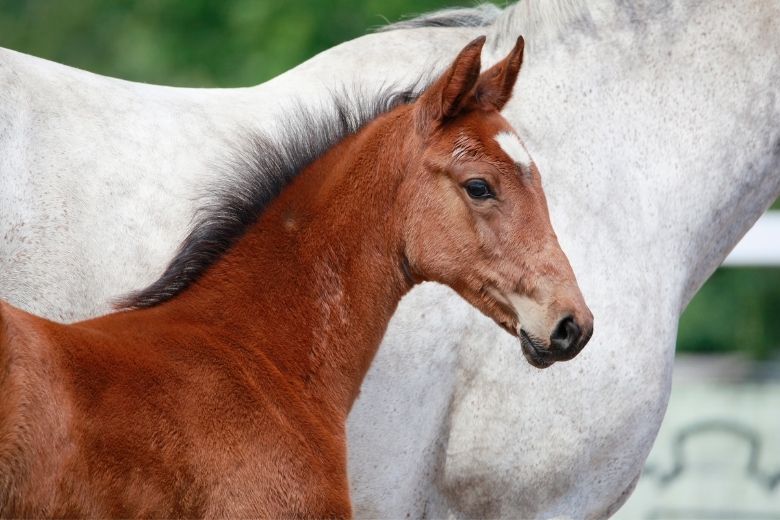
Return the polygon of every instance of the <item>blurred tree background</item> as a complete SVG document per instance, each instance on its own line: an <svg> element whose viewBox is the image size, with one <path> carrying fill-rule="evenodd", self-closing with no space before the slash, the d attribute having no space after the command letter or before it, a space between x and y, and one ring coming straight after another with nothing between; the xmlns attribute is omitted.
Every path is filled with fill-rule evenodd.
<svg viewBox="0 0 780 520"><path fill-rule="evenodd" d="M337 44L357 37L374 28L410 15L453 6L474 6L474 0L294 0L280 1L258 0L80 0L0 0L0 46L6 47L98 73L130 80L179 86L224 87L248 86L262 82Z"/></svg>
<svg viewBox="0 0 780 520"><path fill-rule="evenodd" d="M721 353L739 351L755 359L762 360L778 355L780 351L780 268L754 267L722 267L715 272L693 299L683 314L678 333L678 351L701 353Z"/></svg>
<svg viewBox="0 0 780 520"><path fill-rule="evenodd" d="M16 50L101 74L137 81L178 86L232 87L258 84L339 43L359 36L376 27L403 17L445 7L475 5L473 0L292 0L282 2L259 0L80 0L73 2L58 0L0 0L0 46ZM780 352L780 268L721 268L705 285L686 310L680 324L678 350L694 352L728 352L738 350L761 360Z"/></svg>

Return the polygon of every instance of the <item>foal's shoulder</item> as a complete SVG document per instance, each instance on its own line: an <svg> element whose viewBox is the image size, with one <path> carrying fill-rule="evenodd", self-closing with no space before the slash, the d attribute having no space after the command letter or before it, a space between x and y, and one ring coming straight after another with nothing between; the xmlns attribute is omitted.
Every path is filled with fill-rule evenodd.
<svg viewBox="0 0 780 520"><path fill-rule="evenodd" d="M10 380L23 381L45 375L51 371L55 362L56 330L67 327L37 316L15 307L0 300L0 379L5 378L0 384L6 384Z"/></svg>
<svg viewBox="0 0 780 520"><path fill-rule="evenodd" d="M45 341L48 336L48 330L58 325L58 324L37 316L15 307L4 301L0 300L0 345L5 346L26 344L33 340L40 341Z"/></svg>
<svg viewBox="0 0 780 520"><path fill-rule="evenodd" d="M0 375L4 368L7 374L21 380L42 378L42 380L55 379L61 383L62 367L67 352L73 350L73 346L81 343L79 331L75 326L55 322L24 311L0 300ZM57 378L51 375L57 373Z"/></svg>
<svg viewBox="0 0 780 520"><path fill-rule="evenodd" d="M4 490L15 489L19 497L36 497L42 483L54 481L55 476L50 473L50 461L59 455L69 427L70 403L64 391L56 354L54 330L67 327L30 314L0 300L0 517L40 517L52 515L46 502L11 500L11 495L5 494Z"/></svg>

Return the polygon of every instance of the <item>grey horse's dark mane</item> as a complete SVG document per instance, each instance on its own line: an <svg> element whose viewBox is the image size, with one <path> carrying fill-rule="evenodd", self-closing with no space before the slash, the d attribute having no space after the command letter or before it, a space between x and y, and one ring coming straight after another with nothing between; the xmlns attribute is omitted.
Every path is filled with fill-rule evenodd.
<svg viewBox="0 0 780 520"><path fill-rule="evenodd" d="M410 29L443 27L447 28L470 27L484 27L489 36L490 46L493 50L507 48L514 44L518 35L522 33L528 43L567 34L574 28L591 32L595 30L590 14L588 0L518 0L506 2L506 7L500 8L490 3L484 3L467 8L449 8L422 14L377 28L379 32Z"/></svg>
<svg viewBox="0 0 780 520"><path fill-rule="evenodd" d="M411 87L403 89L385 88L377 95L367 95L359 89L344 89L330 95L330 106L313 108L297 103L275 133L244 132L243 143L229 159L219 182L211 187L196 215L191 230L179 247L176 255L159 278L148 287L132 293L116 302L117 309L134 309L152 307L172 298L191 285L244 234L268 205L295 176L300 171L323 155L327 150L349 135L355 133L368 122L400 105L414 101L426 82L418 79Z"/></svg>
<svg viewBox="0 0 780 520"><path fill-rule="evenodd" d="M500 8L493 4L483 3L470 8L448 8L419 15L383 26L376 29L378 32L429 27L482 27L491 25L502 12Z"/></svg>

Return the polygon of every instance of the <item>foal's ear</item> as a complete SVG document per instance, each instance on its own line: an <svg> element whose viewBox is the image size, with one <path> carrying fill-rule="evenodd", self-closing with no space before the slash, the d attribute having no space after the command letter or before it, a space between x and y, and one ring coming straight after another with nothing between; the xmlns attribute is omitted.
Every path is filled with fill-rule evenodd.
<svg viewBox="0 0 780 520"><path fill-rule="evenodd" d="M471 42L460 52L451 65L434 83L425 90L418 100L417 115L419 126L426 128L432 123L441 122L457 115L471 99L470 95L478 79L481 65L481 52L486 36L480 36Z"/></svg>
<svg viewBox="0 0 780 520"><path fill-rule="evenodd" d="M519 36L514 47L508 56L481 74L478 80L475 93L475 98L478 105L485 110L495 110L500 111L510 99L523 60L524 48L524 37Z"/></svg>

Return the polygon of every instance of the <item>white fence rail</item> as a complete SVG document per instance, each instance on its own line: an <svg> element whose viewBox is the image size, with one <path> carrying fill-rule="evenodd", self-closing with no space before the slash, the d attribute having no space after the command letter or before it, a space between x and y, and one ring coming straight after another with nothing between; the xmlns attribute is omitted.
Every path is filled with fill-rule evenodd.
<svg viewBox="0 0 780 520"><path fill-rule="evenodd" d="M780 266L780 211L769 211L761 217L736 246L723 263L724 266L738 267L743 266Z"/></svg>

